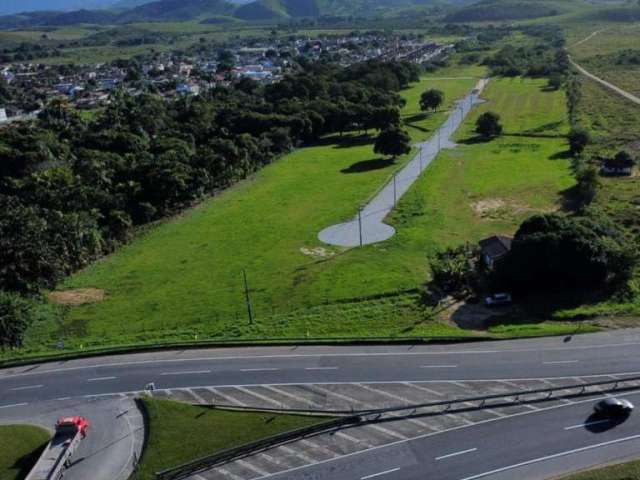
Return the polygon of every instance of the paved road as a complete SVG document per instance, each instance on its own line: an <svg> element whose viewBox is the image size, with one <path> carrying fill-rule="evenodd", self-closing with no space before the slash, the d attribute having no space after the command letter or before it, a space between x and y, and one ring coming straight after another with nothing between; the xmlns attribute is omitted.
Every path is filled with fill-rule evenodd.
<svg viewBox="0 0 640 480"><path fill-rule="evenodd" d="M570 58L571 64L581 73L587 77L599 83L605 87L620 95L635 104L640 105L640 98L626 91L607 81L602 79L591 73L584 68L580 65Z"/></svg>
<svg viewBox="0 0 640 480"><path fill-rule="evenodd" d="M431 139L418 145L419 153L371 200L353 220L325 228L319 233L318 237L323 243L347 247L370 244L386 240L395 234L395 229L384 223L386 217L396 205L396 203L419 177L426 167L434 160L441 149L454 147L451 137L462 123L475 104L481 103L480 94L488 82L486 78L477 83L474 91L459 101L445 123Z"/></svg>
<svg viewBox="0 0 640 480"><path fill-rule="evenodd" d="M482 478L501 479L542 479L616 460L637 456L640 448L640 417L634 416L619 424L607 422L592 417L593 399L582 403L552 408L535 413L519 415L478 424L472 427L456 428L446 432L427 435L361 451L349 456L269 476L274 479L300 480L315 479L346 480L376 478L387 480L402 480L432 478L442 480L474 480ZM633 401L640 401L640 392L626 396Z"/></svg>
<svg viewBox="0 0 640 480"><path fill-rule="evenodd" d="M339 405L341 399L352 407L465 396L484 391L510 391L522 386L533 388L547 384L582 383L591 375L611 376L640 372L640 329L571 337L452 345L339 347L329 346L242 348L161 352L60 362L0 370L0 421L32 420L46 415L50 425L62 409L76 410L79 405L130 397L147 383L153 381L162 393L189 401L252 403L261 401L271 407L293 402L323 407ZM423 478L416 473L445 465L431 453L465 450L452 446L483 438L494 439L503 455L491 454L490 442L482 442L483 449L468 453L475 462L451 463L451 477L458 480L487 471L552 453L580 447L592 437L579 429L558 431L564 442L550 441L548 432L540 430L548 420L557 427L563 423L537 407L519 407L515 413L527 413L516 421L511 408L481 415L460 414L396 422L392 425L364 427L338 436L317 439L279 451L284 457L271 460L271 469L265 469L262 463L248 459L232 473L219 472L199 478L247 479L264 477L260 471L273 475L289 464L299 468L277 478L343 478L336 468L345 470L344 478L361 478L377 473L356 469L393 470L400 461L401 470L390 472L391 478ZM555 473L601 460L600 454L611 460L623 447L611 450L604 446L596 450L547 460L525 467L531 470L522 478L543 478L549 471ZM514 429L526 432L527 442L534 443L532 449L519 447L517 442L500 442L500 434L506 439ZM583 409L563 408L563 415L576 424L588 415L589 403ZM349 457L374 445L378 454L370 461L349 462ZM600 436L605 439L637 424L628 423ZM95 412L101 425L109 425L110 417ZM495 425L484 424L487 415L493 418ZM126 464L129 457L121 454L120 463ZM447 430L463 427L465 434ZM426 438L424 432L434 433Z"/></svg>
<svg viewBox="0 0 640 480"><path fill-rule="evenodd" d="M536 378L640 372L640 329L591 335L575 336L569 341L565 338L554 338L518 341L448 345L335 347L331 346L240 348L175 351L77 360L0 370L0 406L72 396L95 395L142 390L146 383L155 382L157 389L196 386L253 385L268 384L340 382L389 382Z"/></svg>
<svg viewBox="0 0 640 480"><path fill-rule="evenodd" d="M72 459L72 465L65 473L64 480L85 480L89 479L120 480L127 480L133 471L134 461L141 456L144 438L144 419L131 398L73 398L39 403L35 406L31 405L21 405L0 410L0 424L30 423L51 430L58 417L70 415L82 415L89 419L91 423L88 435L80 444Z"/></svg>

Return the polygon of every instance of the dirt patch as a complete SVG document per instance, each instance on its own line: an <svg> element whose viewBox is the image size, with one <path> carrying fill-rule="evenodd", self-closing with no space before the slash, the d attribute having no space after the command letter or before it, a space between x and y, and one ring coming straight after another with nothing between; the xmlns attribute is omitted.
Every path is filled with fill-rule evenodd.
<svg viewBox="0 0 640 480"><path fill-rule="evenodd" d="M63 305L76 306L92 303L95 303L103 301L105 297L105 292L103 289L87 288L77 289L61 291L49 292L48 297L51 302Z"/></svg>
<svg viewBox="0 0 640 480"><path fill-rule="evenodd" d="M483 219L509 218L519 216L523 214L542 213L551 213L558 208L540 209L536 209L532 208L528 205L519 203L515 201L499 198L488 198L475 201L470 204L471 208L477 216Z"/></svg>
<svg viewBox="0 0 640 480"><path fill-rule="evenodd" d="M463 301L456 301L452 299L446 303L446 307L439 313L439 317L444 321L459 328L466 330L471 330L484 331L490 326L491 322L495 317L505 315L511 311L511 307L492 309L488 308L481 303L470 303Z"/></svg>
<svg viewBox="0 0 640 480"><path fill-rule="evenodd" d="M305 255L310 256L314 258L328 258L333 257L336 253L323 247L309 248L303 247L299 250Z"/></svg>

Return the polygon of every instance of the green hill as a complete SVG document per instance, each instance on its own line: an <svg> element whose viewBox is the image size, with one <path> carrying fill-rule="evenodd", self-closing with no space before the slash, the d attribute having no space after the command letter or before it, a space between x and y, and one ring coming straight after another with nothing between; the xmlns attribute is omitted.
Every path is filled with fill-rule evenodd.
<svg viewBox="0 0 640 480"><path fill-rule="evenodd" d="M147 21L186 21L195 19L205 16L230 15L234 13L235 6L224 0L162 0L141 5L125 12L118 17L118 23L146 22Z"/></svg>
<svg viewBox="0 0 640 480"><path fill-rule="evenodd" d="M561 2L554 1L514 0L484 0L469 6L464 7L446 17L445 21L453 23L493 21L498 21L521 20L555 16L567 11L566 6Z"/></svg>

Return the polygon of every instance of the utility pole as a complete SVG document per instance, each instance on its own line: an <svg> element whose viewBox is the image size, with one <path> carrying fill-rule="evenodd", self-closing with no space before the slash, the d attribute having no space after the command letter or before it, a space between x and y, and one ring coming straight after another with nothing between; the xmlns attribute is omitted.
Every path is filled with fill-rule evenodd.
<svg viewBox="0 0 640 480"><path fill-rule="evenodd" d="M245 269L242 270L243 274L244 285L245 295L245 299L247 307L248 314L249 320L249 324L253 324L253 315L248 284L247 278L246 271Z"/></svg>
<svg viewBox="0 0 640 480"><path fill-rule="evenodd" d="M397 195L396 178L397 174L394 174L393 177L393 188L394 204L393 202L394 207L396 206L397 202Z"/></svg>
<svg viewBox="0 0 640 480"><path fill-rule="evenodd" d="M360 207L358 211L358 215L359 233L359 244L361 248L363 245L362 225L362 208Z"/></svg>

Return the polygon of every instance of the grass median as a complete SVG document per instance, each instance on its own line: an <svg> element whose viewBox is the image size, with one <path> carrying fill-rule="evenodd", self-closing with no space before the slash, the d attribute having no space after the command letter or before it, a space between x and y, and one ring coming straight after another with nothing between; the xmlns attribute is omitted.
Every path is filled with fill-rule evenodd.
<svg viewBox="0 0 640 480"><path fill-rule="evenodd" d="M9 425L5 426L0 426L0 480L20 480L24 479L37 460L43 448L49 440L50 434L45 430L38 427L26 425Z"/></svg>
<svg viewBox="0 0 640 480"><path fill-rule="evenodd" d="M140 480L154 480L156 472L183 464L201 457L214 454L227 449L240 446L257 440L296 429L314 425L331 420L330 417L309 416L237 411L217 410L165 400L143 399L149 418L149 438L140 463Z"/></svg>
<svg viewBox="0 0 640 480"><path fill-rule="evenodd" d="M640 461L632 461L632 462L590 470L564 477L560 480L636 480L640 479Z"/></svg>

